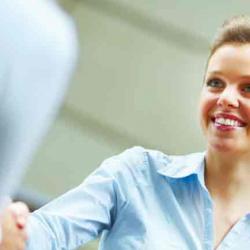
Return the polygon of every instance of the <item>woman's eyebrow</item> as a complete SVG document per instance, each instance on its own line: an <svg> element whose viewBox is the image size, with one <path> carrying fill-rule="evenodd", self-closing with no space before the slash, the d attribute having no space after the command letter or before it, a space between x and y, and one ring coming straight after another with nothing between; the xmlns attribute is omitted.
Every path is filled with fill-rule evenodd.
<svg viewBox="0 0 250 250"><path fill-rule="evenodd" d="M213 76L220 76L222 77L226 75L222 73L224 72L217 70L212 71L214 70L210 71L209 70L206 74L206 78ZM250 74L244 74L246 75L242 75L238 76L238 79L243 80L250 80Z"/></svg>
<svg viewBox="0 0 250 250"><path fill-rule="evenodd" d="M222 78L223 74L221 71L214 70L216 71L207 71L204 77L204 81L205 80L212 77L217 77L215 76L220 77L221 76Z"/></svg>
<svg viewBox="0 0 250 250"><path fill-rule="evenodd" d="M241 79L245 79L249 80L250 78L250 73L248 76L247 74L245 75L240 76Z"/></svg>
<svg viewBox="0 0 250 250"><path fill-rule="evenodd" d="M207 71L207 74L210 75L223 75L223 72L218 70L213 70L215 71Z"/></svg>

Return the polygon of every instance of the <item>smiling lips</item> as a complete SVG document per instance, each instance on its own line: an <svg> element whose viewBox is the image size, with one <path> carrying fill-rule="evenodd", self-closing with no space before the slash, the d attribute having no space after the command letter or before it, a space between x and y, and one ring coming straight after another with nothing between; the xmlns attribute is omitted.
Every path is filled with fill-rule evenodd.
<svg viewBox="0 0 250 250"><path fill-rule="evenodd" d="M216 128L223 131L229 131L234 130L243 127L247 126L246 125L246 123L236 116L231 114L227 114L219 113L221 114L214 115L212 118L212 122L214 123Z"/></svg>

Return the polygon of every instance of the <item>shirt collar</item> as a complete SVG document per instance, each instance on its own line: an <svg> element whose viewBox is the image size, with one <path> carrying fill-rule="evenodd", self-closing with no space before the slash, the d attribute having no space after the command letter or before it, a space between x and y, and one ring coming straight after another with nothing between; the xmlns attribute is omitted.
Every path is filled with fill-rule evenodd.
<svg viewBox="0 0 250 250"><path fill-rule="evenodd" d="M173 178L184 178L193 174L197 175L199 182L206 190L204 178L205 162L205 152L200 152L202 153L195 153L183 156L174 156L164 157L162 160L162 166L157 172L162 175Z"/></svg>

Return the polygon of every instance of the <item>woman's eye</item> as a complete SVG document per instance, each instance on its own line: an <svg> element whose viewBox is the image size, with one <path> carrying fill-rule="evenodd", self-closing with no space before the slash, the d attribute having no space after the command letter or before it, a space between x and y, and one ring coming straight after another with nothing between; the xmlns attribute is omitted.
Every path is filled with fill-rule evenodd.
<svg viewBox="0 0 250 250"><path fill-rule="evenodd" d="M247 93L250 93L250 84L247 84L249 85L245 85L243 88L243 91Z"/></svg>
<svg viewBox="0 0 250 250"><path fill-rule="evenodd" d="M222 81L218 79L213 79L209 80L206 84L208 87L217 88L223 88L224 84L223 81Z"/></svg>

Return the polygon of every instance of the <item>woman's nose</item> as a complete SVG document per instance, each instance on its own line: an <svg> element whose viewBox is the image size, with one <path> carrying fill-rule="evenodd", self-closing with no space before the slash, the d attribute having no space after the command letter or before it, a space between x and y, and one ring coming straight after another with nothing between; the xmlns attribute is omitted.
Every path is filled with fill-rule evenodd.
<svg viewBox="0 0 250 250"><path fill-rule="evenodd" d="M217 102L218 105L223 107L226 108L238 108L239 106L239 102L237 90L236 90L232 87L228 87L224 89L223 92L221 92Z"/></svg>

